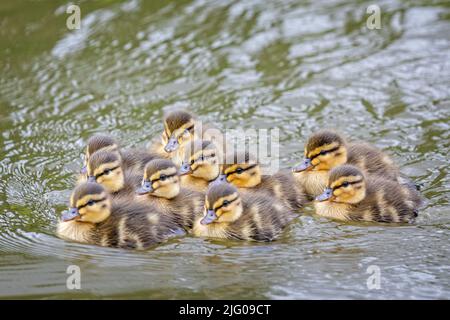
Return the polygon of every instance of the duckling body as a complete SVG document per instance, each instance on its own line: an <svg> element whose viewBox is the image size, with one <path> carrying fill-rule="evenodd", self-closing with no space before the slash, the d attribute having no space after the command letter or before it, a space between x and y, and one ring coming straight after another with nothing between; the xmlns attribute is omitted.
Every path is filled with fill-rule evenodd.
<svg viewBox="0 0 450 320"><path fill-rule="evenodd" d="M262 175L260 166L252 156L247 153L243 154L238 154L235 160L235 164L227 164L223 166L224 175L219 178L225 180L238 188L239 192L250 192L259 194L263 193L267 193L269 197L273 198L282 203L288 208L292 210L296 210L302 208L307 201L306 193L301 184L297 183L292 173L288 170L281 170L272 175ZM242 159L240 162L237 159Z"/></svg>
<svg viewBox="0 0 450 320"><path fill-rule="evenodd" d="M186 189L180 187L180 180L178 174L178 170L174 163L170 160L162 159L155 159L147 164L145 168L141 188L136 191L139 195L138 200L143 203L148 203L156 207L162 213L173 218L177 225L188 230L192 228L193 222L197 216L201 215L204 197L201 193Z"/></svg>
<svg viewBox="0 0 450 320"><path fill-rule="evenodd" d="M307 194L314 197L321 193L327 184L330 170L340 165L345 164L355 165L368 174L379 176L392 181L401 182L400 173L398 168L390 158L379 149L366 143L346 143L343 137L333 131L323 130L314 134L309 138L305 148L305 158L303 163L293 168L295 178L299 184L303 185Z"/></svg>
<svg viewBox="0 0 450 320"><path fill-rule="evenodd" d="M108 247L114 247L132 249L144 249L164 241L175 234L177 227L168 217L160 214L152 206L124 201L112 200L110 196L102 186L96 183L84 183L77 187L71 197L71 209L63 215L57 226L57 233L59 237L73 241Z"/></svg>
<svg viewBox="0 0 450 320"><path fill-rule="evenodd" d="M288 210L281 204L266 197L252 193L245 194L241 193L233 186L227 183L218 183L210 186L206 195L204 216L199 218L195 221L192 233L196 236L201 237L253 241L271 241L276 239L281 233L284 227L295 217L294 213Z"/></svg>
<svg viewBox="0 0 450 320"><path fill-rule="evenodd" d="M330 177L324 192L315 199L317 200L314 204L317 214L323 216L334 219L346 221L362 221L392 223L398 223L413 222L418 213L418 209L423 202L418 192L400 184L394 181L375 176L365 175L359 168L349 165L343 165L335 168L330 172Z"/></svg>

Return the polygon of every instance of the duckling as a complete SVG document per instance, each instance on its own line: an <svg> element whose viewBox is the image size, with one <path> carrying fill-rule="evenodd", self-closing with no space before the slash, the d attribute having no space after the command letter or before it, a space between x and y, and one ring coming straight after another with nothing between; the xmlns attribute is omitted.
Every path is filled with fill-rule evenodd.
<svg viewBox="0 0 450 320"><path fill-rule="evenodd" d="M155 209L148 205L118 201L114 201L104 187L96 183L86 182L76 187L71 196L69 210L63 213L57 227L57 235L62 238L68 240L108 247L114 247L144 249L159 243L174 235L179 231L169 217L159 214Z"/></svg>
<svg viewBox="0 0 450 320"><path fill-rule="evenodd" d="M190 151L187 151L187 161L183 163L180 169L181 182L181 186L193 190L200 192L206 192L209 183L217 179L220 174L219 154L217 148L212 142L205 140L201 141L196 139L191 145Z"/></svg>
<svg viewBox="0 0 450 320"><path fill-rule="evenodd" d="M156 159L149 162L145 168L141 187L137 191L138 195L146 195L137 199L145 203L150 203L156 207L161 212L169 216L173 217L180 227L186 229L190 229L196 216L201 215L203 204L203 194L187 189L181 188L180 183L180 179L176 165L171 160L165 159Z"/></svg>
<svg viewBox="0 0 450 320"><path fill-rule="evenodd" d="M86 166L88 162L91 155L100 150L114 152L118 153L121 156L123 168L126 170L131 170L137 173L141 173L146 163L155 158L157 158L156 154L143 151L136 149L127 149L125 150L121 149L116 141L113 137L105 135L97 134L89 138L86 148L85 153L85 163L81 171L81 175L86 175L87 171Z"/></svg>
<svg viewBox="0 0 450 320"><path fill-rule="evenodd" d="M399 170L390 158L379 149L366 143L354 143L348 144L342 136L335 132L327 130L322 130L312 135L308 140L305 147L305 159L301 164L293 168L294 175L300 183L304 185L306 192L313 197L321 193L327 184L329 171L335 167L346 163L358 166L361 169L371 175L377 175L390 180L395 181L399 180Z"/></svg>
<svg viewBox="0 0 450 320"><path fill-rule="evenodd" d="M289 170L281 170L272 175L262 175L261 169L259 164L254 157L248 152L238 152L235 156L234 163L230 164L224 164L222 169L224 174L219 177L219 181L226 181L239 188L240 192L245 191L258 192L256 193L266 192L271 196L288 206L290 209L295 210L303 207L307 200L305 191L301 185L297 183L291 171Z"/></svg>
<svg viewBox="0 0 450 320"><path fill-rule="evenodd" d="M194 224L193 231L193 235L201 237L219 238L228 239L254 241L271 241L276 239L281 233L284 227L295 217L294 213L287 209L282 204L267 197L255 194L240 194L236 187L228 183L213 183L208 189L205 200L204 216L197 219Z"/></svg>
<svg viewBox="0 0 450 320"><path fill-rule="evenodd" d="M316 198L315 207L317 214L323 216L340 220L353 221L366 221L390 223L397 223L412 222L418 214L418 209L423 202L417 191L401 185L394 181L375 176L365 176L362 170L352 165L341 165L331 170L327 186L323 193Z"/></svg>
<svg viewBox="0 0 450 320"><path fill-rule="evenodd" d="M125 171L120 152L108 151L102 149L95 152L89 157L89 160L87 166L87 174L89 182L96 182L104 186L109 193L115 198L134 198L136 189L140 186L142 180L142 176L129 171Z"/></svg>

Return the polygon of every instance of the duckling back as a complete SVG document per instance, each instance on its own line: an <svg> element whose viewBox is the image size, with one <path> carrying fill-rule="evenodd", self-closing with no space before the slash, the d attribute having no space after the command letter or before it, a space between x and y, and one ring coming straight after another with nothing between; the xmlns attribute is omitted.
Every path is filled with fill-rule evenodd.
<svg viewBox="0 0 450 320"><path fill-rule="evenodd" d="M111 210L111 216L105 221L96 225L91 233L92 237L92 242L98 245L112 247L117 247L131 249L144 249L164 241L171 236L178 232L178 228L175 222L167 216L159 213L154 207L148 205L128 202L124 201L114 201Z"/></svg>
<svg viewBox="0 0 450 320"><path fill-rule="evenodd" d="M352 209L348 217L352 220L358 220L389 223L402 223L413 222L418 215L418 210L423 203L421 196L417 191L401 185L395 182L378 177L373 177L368 179L367 187L366 198Z"/></svg>

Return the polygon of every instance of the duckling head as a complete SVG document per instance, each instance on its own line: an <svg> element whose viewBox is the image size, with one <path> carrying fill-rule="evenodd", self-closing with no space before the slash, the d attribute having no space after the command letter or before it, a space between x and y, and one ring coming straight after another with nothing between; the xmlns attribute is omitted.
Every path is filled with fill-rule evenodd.
<svg viewBox="0 0 450 320"><path fill-rule="evenodd" d="M90 182L96 182L100 184L106 188L108 192L113 193L118 191L122 189L125 182L124 173L122 167L122 159L119 153L117 152L103 150L99 150L91 155L88 162L87 166L88 180Z"/></svg>
<svg viewBox="0 0 450 320"><path fill-rule="evenodd" d="M318 132L317 132L310 137L307 142L304 150L305 158L301 164L293 168L293 172L314 171L328 171L337 166L347 162L347 152L346 143L343 137L341 137L338 133L327 130L323 130Z"/></svg>
<svg viewBox="0 0 450 320"><path fill-rule="evenodd" d="M185 111L179 110L181 111L174 111L170 113L165 117L164 122L164 134L163 136L166 143L164 150L168 153L170 153L176 150L187 142L194 138L194 127L195 121L193 116L189 113Z"/></svg>
<svg viewBox="0 0 450 320"><path fill-rule="evenodd" d="M186 154L190 155L187 160L182 165L180 169L180 175L190 175L194 177L202 179L206 181L210 182L216 179L220 174L220 169L219 158L217 149L213 143L209 141L205 140L201 141L195 139L191 144L191 148Z"/></svg>
<svg viewBox="0 0 450 320"><path fill-rule="evenodd" d="M316 197L315 201L328 201L351 204L355 204L360 202L366 197L366 184L364 175L357 167L350 165L341 165L331 170L327 187L322 194Z"/></svg>
<svg viewBox="0 0 450 320"><path fill-rule="evenodd" d="M218 183L210 185L210 186L205 197L205 206L204 217L200 222L204 225L215 223L230 223L236 221L243 214L243 207L241 199L237 189L233 185L226 183Z"/></svg>
<svg viewBox="0 0 450 320"><path fill-rule="evenodd" d="M238 152L235 156L234 162L231 164L225 164L223 167L223 175L218 179L222 181L225 180L230 183L231 183L237 187L244 188L249 188L254 187L261 182L261 169L259 164L254 157L247 152Z"/></svg>
<svg viewBox="0 0 450 320"><path fill-rule="evenodd" d="M117 152L119 148L117 143L114 138L110 137L111 136L97 134L89 138L86 148L85 153L85 163L81 170L82 175L87 173L87 164L91 155L97 151L102 150L106 150L110 151Z"/></svg>
<svg viewBox="0 0 450 320"><path fill-rule="evenodd" d="M104 187L99 184L90 182L85 182L76 187L73 192L70 199L70 208L62 214L61 219L65 222L74 220L79 222L94 223L100 223L109 217L111 212L111 199Z"/></svg>
<svg viewBox="0 0 450 320"><path fill-rule="evenodd" d="M144 171L144 175L141 187L137 190L137 194L142 195L147 194L168 199L172 199L178 195L180 191L180 179L178 175L178 170L175 164L171 160L163 159L155 159L146 164Z"/></svg>

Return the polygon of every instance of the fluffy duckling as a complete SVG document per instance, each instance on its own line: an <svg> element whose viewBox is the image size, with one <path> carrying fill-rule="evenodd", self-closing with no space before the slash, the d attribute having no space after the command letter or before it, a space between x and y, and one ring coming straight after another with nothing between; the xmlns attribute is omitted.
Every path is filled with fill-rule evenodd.
<svg viewBox="0 0 450 320"><path fill-rule="evenodd" d="M296 177L305 188L306 192L312 196L316 196L321 193L327 184L329 171L335 167L346 163L358 166L361 169L371 175L377 175L390 180L397 181L399 178L399 171L391 159L379 149L366 143L354 143L348 144L342 136L335 132L327 130L314 133L308 140L305 147L305 158L301 164L293 168L293 172Z"/></svg>
<svg viewBox="0 0 450 320"><path fill-rule="evenodd" d="M69 210L63 213L57 227L57 233L59 237L73 241L98 245L108 247L113 247L143 249L162 242L179 231L168 217L160 214L150 206L142 204L114 201L102 185L86 182L76 187L71 196Z"/></svg>
<svg viewBox="0 0 450 320"><path fill-rule="evenodd" d="M121 150L117 142L113 137L105 135L97 134L89 138L86 148L85 153L85 164L81 170L81 174L84 175L87 173L87 164L91 155L100 150L104 151L108 151L117 153L121 156L123 168L128 171L128 170L133 171L140 174L142 171L146 163L153 159L158 155L135 149L131 149Z"/></svg>
<svg viewBox="0 0 450 320"><path fill-rule="evenodd" d="M186 153L187 161L183 163L180 169L181 181L181 186L193 190L205 193L210 182L215 181L220 175L220 163L218 150L212 142L206 140L200 141L195 140L191 145L191 149Z"/></svg>
<svg viewBox="0 0 450 320"><path fill-rule="evenodd" d="M219 176L219 181L226 181L239 188L239 191L248 191L260 193L267 192L272 196L289 207L290 209L295 210L303 207L307 200L306 194L302 186L296 182L291 170L281 170L272 175L262 175L261 169L259 164L255 158L247 152L240 152L235 155L234 163L222 165L223 175Z"/></svg>
<svg viewBox="0 0 450 320"><path fill-rule="evenodd" d="M271 241L276 239L281 233L283 229L295 216L291 211L285 209L285 206L267 197L255 194L240 194L235 186L227 183L216 183L209 186L205 200L204 216L197 219L194 224L193 233L196 236L203 237L255 241Z"/></svg>
<svg viewBox="0 0 450 320"><path fill-rule="evenodd" d="M100 150L90 156L87 166L87 178L89 182L96 182L104 186L109 193L115 198L134 198L136 189L140 186L142 180L142 176L124 170L123 162L120 153L112 151Z"/></svg>
<svg viewBox="0 0 450 320"><path fill-rule="evenodd" d="M159 211L174 218L178 225L186 229L190 229L196 216L201 215L203 204L203 194L187 189L181 188L180 183L180 179L176 165L171 160L165 159L155 159L148 163L145 168L141 187L137 191L137 195L148 195L143 197L137 197L140 201L154 205Z"/></svg>
<svg viewBox="0 0 450 320"><path fill-rule="evenodd" d="M184 155L184 146L189 142L198 138L195 128L196 121L191 113L181 110L171 112L166 115L163 121L164 123L164 130L161 136L161 141L156 142L151 145L150 150L152 153L156 153L161 157L171 159L177 166L181 165Z"/></svg>
<svg viewBox="0 0 450 320"><path fill-rule="evenodd" d="M375 176L365 176L359 168L351 165L342 165L331 170L327 186L323 193L316 198L315 207L317 214L323 216L340 220L381 222L390 223L397 223L412 222L418 214L418 208L422 203L421 198L417 191L401 185L394 181Z"/></svg>

